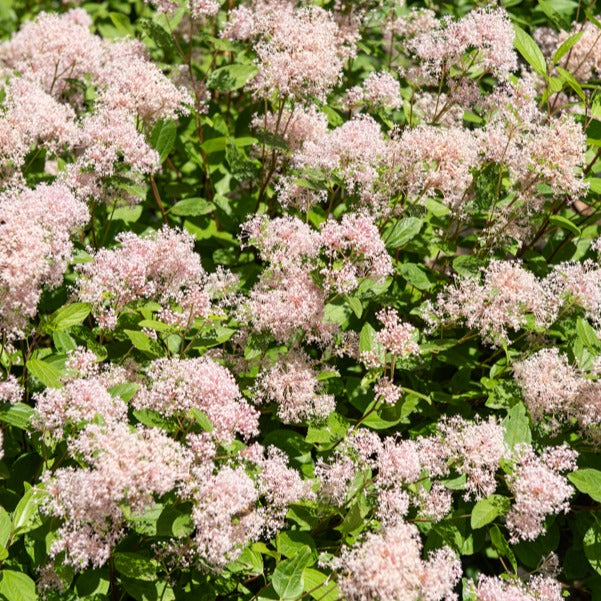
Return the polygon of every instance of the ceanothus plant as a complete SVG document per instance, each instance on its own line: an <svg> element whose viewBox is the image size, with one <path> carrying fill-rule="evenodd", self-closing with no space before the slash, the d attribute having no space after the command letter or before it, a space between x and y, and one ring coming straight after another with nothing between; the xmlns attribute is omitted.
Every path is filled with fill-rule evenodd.
<svg viewBox="0 0 601 601"><path fill-rule="evenodd" d="M12 0L0 8L0 601L217 601L546 601L601 599L601 214L598 175L601 170L601 27L592 3L558 0L435 4L408 0L109 0L86 2Z"/></svg>

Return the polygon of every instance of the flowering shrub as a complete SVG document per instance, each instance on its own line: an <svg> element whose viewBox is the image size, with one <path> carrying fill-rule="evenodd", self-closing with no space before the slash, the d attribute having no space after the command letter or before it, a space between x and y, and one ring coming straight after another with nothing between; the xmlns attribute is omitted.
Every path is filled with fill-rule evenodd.
<svg viewBox="0 0 601 601"><path fill-rule="evenodd" d="M0 600L173 601L201 600L294 601L546 601L601 599L601 62L601 25L590 3L563 0L443 3L391 0L171 0L33 3L16 0L0 6Z"/></svg>

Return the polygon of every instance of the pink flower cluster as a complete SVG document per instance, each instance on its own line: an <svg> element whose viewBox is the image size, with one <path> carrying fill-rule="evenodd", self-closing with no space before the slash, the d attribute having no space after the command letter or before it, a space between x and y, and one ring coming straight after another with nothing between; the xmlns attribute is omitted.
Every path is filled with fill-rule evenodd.
<svg viewBox="0 0 601 601"><path fill-rule="evenodd" d="M493 577L483 575L479 577L476 594L477 601L560 601L564 598L562 594L561 584L553 578L544 576L536 576L527 582L520 581L515 579L505 580L499 577Z"/></svg>
<svg viewBox="0 0 601 601"><path fill-rule="evenodd" d="M130 302L145 300L162 303L166 321L183 325L198 317L206 317L211 311L211 298L205 287L207 283L206 275L201 265L199 255L194 252L194 240L192 236L180 230L165 227L150 236L141 237L129 232L120 234L117 238L121 246L115 249L102 249L93 254L92 261L78 266L77 293L80 300L92 304L94 314L102 328L113 329L116 325L118 317Z"/></svg>
<svg viewBox="0 0 601 601"><path fill-rule="evenodd" d="M339 82L345 60L353 56L355 50L342 33L331 13L317 6L294 7L293 3L284 1L272 2L257 0L250 7L241 6L228 13L229 21L221 34L228 39L255 40L254 48L257 58L258 73L249 85L258 96L268 98L276 91L283 97L290 96L297 99L304 99L312 96L324 100L327 93Z"/></svg>
<svg viewBox="0 0 601 601"><path fill-rule="evenodd" d="M43 285L52 288L61 284L64 272L71 258L73 246L69 236L87 222L89 214L86 205L77 199L64 184L56 183L50 185L40 184L34 189L10 189L0 194L0 210L2 217L0 224L0 306L1 331L12 338L25 336L28 321L36 315Z"/></svg>
<svg viewBox="0 0 601 601"><path fill-rule="evenodd" d="M449 547L443 547L430 554L427 560L423 560L421 555L422 547L419 531L414 525L401 522L378 533L370 533L360 545L343 549L341 556L333 561L334 567L339 574L338 584L342 594L353 601L393 601L399 599L410 601L426 600L437 601L457 599L453 591L461 576L460 562Z"/></svg>
<svg viewBox="0 0 601 601"><path fill-rule="evenodd" d="M514 497L514 503L506 517L506 523L511 535L510 542L515 543L521 540L534 540L545 531L544 519L548 516L568 511L570 498L575 490L561 473L575 470L577 453L566 445L547 448L538 456L530 445L517 445L514 456L515 464L513 471L506 479L510 490Z"/></svg>
<svg viewBox="0 0 601 601"><path fill-rule="evenodd" d="M152 362L146 370L148 387L144 386L139 390L132 402L137 409L151 409L165 416L180 416L187 419L190 409L200 410L208 418L213 428L211 435L220 443L231 443L237 434L247 439L258 434L258 414L243 398L234 377L225 367L207 358L179 359L160 358Z"/></svg>
<svg viewBox="0 0 601 601"><path fill-rule="evenodd" d="M277 361L274 365L263 371L259 377L259 382L254 403L275 402L277 407L277 414L283 423L295 423L313 419L325 419L335 408L335 400L333 395L323 393L313 361L302 350L295 350Z"/></svg>

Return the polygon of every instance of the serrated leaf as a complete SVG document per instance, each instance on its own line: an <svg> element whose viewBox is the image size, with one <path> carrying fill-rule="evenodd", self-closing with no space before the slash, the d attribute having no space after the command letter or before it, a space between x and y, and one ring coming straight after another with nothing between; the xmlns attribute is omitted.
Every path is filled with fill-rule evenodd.
<svg viewBox="0 0 601 601"><path fill-rule="evenodd" d="M0 420L10 425L26 431L31 429L31 419L35 412L33 408L23 403L10 404L6 403L1 405L0 406Z"/></svg>
<svg viewBox="0 0 601 601"><path fill-rule="evenodd" d="M494 525L490 528L489 533L493 546L499 555L508 558L514 571L517 572L517 563L515 555L508 542L503 535L497 525Z"/></svg>
<svg viewBox="0 0 601 601"><path fill-rule="evenodd" d="M215 205L212 203L202 198L190 198L179 201L170 208L169 213L180 216L199 216L209 214L215 210Z"/></svg>
<svg viewBox="0 0 601 601"><path fill-rule="evenodd" d="M0 594L10 601L37 601L38 597L36 593L35 584L33 580L26 574L12 570L2 570L0 573Z"/></svg>
<svg viewBox="0 0 601 601"><path fill-rule="evenodd" d="M583 538L583 544L584 552L591 566L599 574L601 574L601 527L598 522L595 522L586 532Z"/></svg>
<svg viewBox="0 0 601 601"><path fill-rule="evenodd" d="M201 427L205 432L213 432L213 426L208 418L205 413L200 410L196 408L190 408L189 414Z"/></svg>
<svg viewBox="0 0 601 601"><path fill-rule="evenodd" d="M60 388L61 384L60 379L62 375L61 371L59 370L53 365L39 359L31 358L26 365L29 372L47 387L54 388Z"/></svg>
<svg viewBox="0 0 601 601"><path fill-rule="evenodd" d="M313 568L307 567L303 572L305 584L304 587L304 592L309 594L312 598L321 601L335 601L341 597L336 582L331 579L331 576L325 574Z"/></svg>
<svg viewBox="0 0 601 601"><path fill-rule="evenodd" d="M114 566L117 572L129 578L138 580L151 581L156 580L156 563L145 557L135 553L123 552L117 552L113 554Z"/></svg>
<svg viewBox="0 0 601 601"><path fill-rule="evenodd" d="M131 24L129 18L125 14L116 12L110 12L109 17L116 28L121 34L133 36L135 32Z"/></svg>
<svg viewBox="0 0 601 601"><path fill-rule="evenodd" d="M167 121L159 121L154 127L151 133L151 145L159 153L159 158L161 165L165 160L173 149L175 144L177 132L177 126L175 120L169 120Z"/></svg>
<svg viewBox="0 0 601 601"><path fill-rule="evenodd" d="M258 71L257 66L250 64L232 64L217 69L210 74L207 81L207 85L210 89L214 89L218 91L230 91L242 88L249 80L255 76Z"/></svg>
<svg viewBox="0 0 601 601"><path fill-rule="evenodd" d="M42 522L42 517L39 512L39 508L43 500L46 493L39 489L30 487L25 493L17 505L12 515L12 520L11 529L13 536L19 535L30 531L38 527Z"/></svg>
<svg viewBox="0 0 601 601"><path fill-rule="evenodd" d="M560 75L562 81L568 84L580 98L581 100L586 101L586 97L579 82L575 79L573 75L561 67L557 66L556 65L556 69Z"/></svg>
<svg viewBox="0 0 601 601"><path fill-rule="evenodd" d="M568 219L562 216L558 215L553 215L549 217L549 222L554 225L561 228L569 231L577 236L581 236L581 230L573 223Z"/></svg>
<svg viewBox="0 0 601 601"><path fill-rule="evenodd" d="M547 72L546 62L542 52L534 40L529 34L516 24L514 23L513 25L515 32L514 46L530 66L540 75L545 76Z"/></svg>
<svg viewBox="0 0 601 601"><path fill-rule="evenodd" d="M405 263L397 265L397 272L410 284L419 290L429 290L433 285L429 279L426 271L424 267L415 263Z"/></svg>
<svg viewBox="0 0 601 601"><path fill-rule="evenodd" d="M584 33L583 31L579 31L568 38L562 43L556 51L553 57L553 62L558 63L570 50L580 39Z"/></svg>
<svg viewBox="0 0 601 601"><path fill-rule="evenodd" d="M130 340L135 348L152 356L158 356L161 354L157 342L144 333L139 331L126 329L124 332Z"/></svg>
<svg viewBox="0 0 601 601"><path fill-rule="evenodd" d="M374 350L378 347L376 330L370 324L366 322L363 326L361 330L360 335L359 347L361 353L365 352L369 352Z"/></svg>
<svg viewBox="0 0 601 601"><path fill-rule="evenodd" d="M303 572L311 560L311 549L307 546L303 546L294 557L281 562L274 571L271 582L276 592L281 600L293 600L302 595L304 587L304 579Z"/></svg>
<svg viewBox="0 0 601 601"><path fill-rule="evenodd" d="M525 406L519 402L511 408L502 423L505 430L505 441L510 449L514 448L516 444L525 443L530 443L532 439L530 428L530 423Z"/></svg>
<svg viewBox="0 0 601 601"><path fill-rule="evenodd" d="M387 248L391 249L395 249L403 247L416 236L418 235L423 225L423 221L415 217L406 217L397 222L386 232L382 236Z"/></svg>
<svg viewBox="0 0 601 601"><path fill-rule="evenodd" d="M350 306L353 312L357 317L357 318L361 318L363 311L363 307L359 298L348 296L346 298L346 303Z"/></svg>
<svg viewBox="0 0 601 601"><path fill-rule="evenodd" d="M585 468L571 473L567 476L571 483L580 491L588 495L597 502L601 502L601 471L590 468Z"/></svg>
<svg viewBox="0 0 601 601"><path fill-rule="evenodd" d="M81 324L91 312L91 305L87 303L73 303L62 307L50 316L47 326L48 331L58 331L67 329L72 326Z"/></svg>
<svg viewBox="0 0 601 601"><path fill-rule="evenodd" d="M471 518L471 527L474 529L479 529L493 521L498 517L505 514L509 509L511 504L509 499L501 495L495 494L480 500L476 503L472 511Z"/></svg>

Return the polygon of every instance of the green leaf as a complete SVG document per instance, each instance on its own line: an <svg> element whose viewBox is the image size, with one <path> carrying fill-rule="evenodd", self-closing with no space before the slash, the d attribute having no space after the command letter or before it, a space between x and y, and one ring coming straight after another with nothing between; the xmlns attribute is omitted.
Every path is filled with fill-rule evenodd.
<svg viewBox="0 0 601 601"><path fill-rule="evenodd" d="M177 126L175 120L169 120L167 121L159 121L153 128L150 139L152 147L158 152L161 165L165 160L173 149L175 144L177 131Z"/></svg>
<svg viewBox="0 0 601 601"><path fill-rule="evenodd" d="M214 89L218 91L229 91L238 89L243 87L251 78L255 76L258 71L257 66L250 64L232 64L217 69L210 74L207 81L207 85L210 89Z"/></svg>
<svg viewBox="0 0 601 601"><path fill-rule="evenodd" d="M213 427L209 419L204 412L196 408L191 408L189 412L190 416L198 423L205 432L213 432Z"/></svg>
<svg viewBox="0 0 601 601"><path fill-rule="evenodd" d="M139 389L139 384L128 382L124 382L126 383L121 383L108 388L108 392L112 395L120 398L126 402L130 401Z"/></svg>
<svg viewBox="0 0 601 601"><path fill-rule="evenodd" d="M511 450L516 444L523 443L530 443L532 439L530 428L530 421L525 407L522 403L518 403L511 408L502 423L505 429L505 441Z"/></svg>
<svg viewBox="0 0 601 601"><path fill-rule="evenodd" d="M91 305L87 303L82 303L78 302L64 306L51 315L47 327L48 331L58 331L67 329L72 326L81 324L91 312Z"/></svg>
<svg viewBox="0 0 601 601"><path fill-rule="evenodd" d="M42 522L42 517L39 512L39 508L46 494L43 490L30 487L25 493L17 505L12 515L12 522L11 529L14 536L28 532L37 528Z"/></svg>
<svg viewBox="0 0 601 601"><path fill-rule="evenodd" d="M199 216L212 213L215 209L215 205L212 203L202 198L188 198L180 201L175 204L170 208L169 213L180 216Z"/></svg>
<svg viewBox="0 0 601 601"><path fill-rule="evenodd" d="M31 424L31 419L35 412L33 408L23 403L17 403L12 405L7 403L0 406L0 420L10 425L18 428L22 430L30 430Z"/></svg>
<svg viewBox="0 0 601 601"><path fill-rule="evenodd" d="M353 312L357 317L357 318L361 318L363 311L363 307L359 298L348 296L346 298L346 303L350 306Z"/></svg>
<svg viewBox="0 0 601 601"><path fill-rule="evenodd" d="M126 552L117 552L113 554L114 566L117 571L124 576L138 580L152 581L156 579L156 564L151 560L139 554Z"/></svg>
<svg viewBox="0 0 601 601"><path fill-rule="evenodd" d="M2 570L0 573L0 595L2 595L9 601L37 601L38 597L36 593L34 581L26 574L12 570Z"/></svg>
<svg viewBox="0 0 601 601"><path fill-rule="evenodd" d="M581 230L573 223L568 219L562 216L558 215L553 215L549 217L549 222L554 225L560 228L565 229L577 236L581 236Z"/></svg>
<svg viewBox="0 0 601 601"><path fill-rule="evenodd" d="M567 476L571 483L580 491L588 495L597 502L601 502L601 471L590 468L585 468L571 473Z"/></svg>
<svg viewBox="0 0 601 601"><path fill-rule="evenodd" d="M302 595L304 587L304 579L303 572L311 560L312 555L311 550L308 546L303 546L294 557L281 562L274 571L272 578L272 584L276 592L281 600L292 600Z"/></svg>
<svg viewBox="0 0 601 601"><path fill-rule="evenodd" d="M157 342L144 333L139 331L126 329L124 331L134 346L135 348L152 356L160 356L161 352L160 348Z"/></svg>
<svg viewBox="0 0 601 601"><path fill-rule="evenodd" d="M584 552L590 564L597 573L601 575L601 527L598 522L595 522L586 532L583 538L583 544Z"/></svg>
<svg viewBox="0 0 601 601"><path fill-rule="evenodd" d="M160 412L149 409L140 409L133 412L134 417L142 424L151 427L157 427L169 432L173 432L177 430L178 426L175 420L164 416Z"/></svg>
<svg viewBox="0 0 601 601"><path fill-rule="evenodd" d="M530 66L540 75L545 76L547 72L547 67L544 55L532 37L524 30L514 23L513 25L515 32L514 46Z"/></svg>
<svg viewBox="0 0 601 601"><path fill-rule="evenodd" d="M423 221L415 217L406 217L397 222L387 231L386 230L382 236L387 248L392 249L396 249L404 246L416 236L418 235L423 225Z"/></svg>
<svg viewBox="0 0 601 601"><path fill-rule="evenodd" d="M556 69L560 75L562 81L566 83L574 90L581 100L586 101L586 97L579 82L575 79L573 75L564 69L556 65Z"/></svg>
<svg viewBox="0 0 601 601"><path fill-rule="evenodd" d="M426 270L422 265L414 263L405 263L397 265L397 272L410 284L420 290L429 290L433 284L428 278Z"/></svg>
<svg viewBox="0 0 601 601"><path fill-rule="evenodd" d="M10 537L11 529L11 518L8 512L4 508L0 506L0 547L6 547Z"/></svg>
<svg viewBox="0 0 601 601"><path fill-rule="evenodd" d="M141 27L145 32L155 43L155 44L165 52L174 54L177 52L177 48L170 33L158 24L148 19L139 19L138 22Z"/></svg>
<svg viewBox="0 0 601 601"><path fill-rule="evenodd" d="M511 504L509 499L501 495L494 494L486 498L479 500L475 505L472 511L471 518L471 528L476 529L481 528L493 521L498 517L505 514L509 509Z"/></svg>
<svg viewBox="0 0 601 601"><path fill-rule="evenodd" d="M576 332L579 338L586 347L588 349L593 352L598 351L601 346L601 343L594 328L589 324L587 320L583 318L579 318L576 324Z"/></svg>
<svg viewBox="0 0 601 601"><path fill-rule="evenodd" d="M359 348L361 353L376 350L379 346L376 338L377 334L375 329L367 321L363 326L361 330L360 335Z"/></svg>
<svg viewBox="0 0 601 601"><path fill-rule="evenodd" d="M514 571L517 572L517 563L515 555L508 542L501 532L497 525L494 525L490 528L489 533L492 544L499 556L502 556L508 558Z"/></svg>
<svg viewBox="0 0 601 601"><path fill-rule="evenodd" d="M54 366L40 359L30 358L26 365L31 374L47 387L54 388L60 388L61 384L60 379L62 375L61 371Z"/></svg>
<svg viewBox="0 0 601 601"><path fill-rule="evenodd" d="M582 36L584 32L581 31L574 34L565 40L559 47L556 51L553 57L553 62L558 63L570 50L578 41Z"/></svg>
<svg viewBox="0 0 601 601"><path fill-rule="evenodd" d="M325 574L316 569L307 567L303 572L304 580L304 592L309 594L313 598L320 601L336 601L340 598L340 594L336 582L331 580L331 576Z"/></svg>
<svg viewBox="0 0 601 601"><path fill-rule="evenodd" d="M135 33L129 19L125 14L116 12L110 12L109 16L118 31L123 34L130 36L134 36Z"/></svg>

